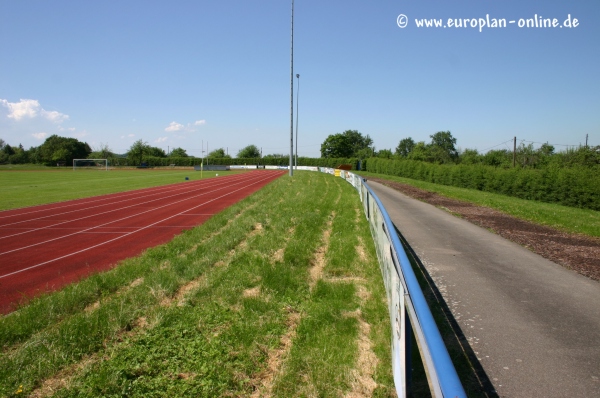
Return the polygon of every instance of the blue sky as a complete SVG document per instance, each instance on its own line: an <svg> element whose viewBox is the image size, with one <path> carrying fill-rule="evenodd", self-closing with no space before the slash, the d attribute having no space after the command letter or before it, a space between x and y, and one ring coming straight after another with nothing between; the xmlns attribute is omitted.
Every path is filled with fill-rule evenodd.
<svg viewBox="0 0 600 398"><path fill-rule="evenodd" d="M590 145L600 145L600 0L423 0L339 1L295 0L294 74L300 73L298 156L319 157L320 145L328 135L354 129L371 136L377 149L394 149L403 137L428 142L434 132L451 130L460 148L475 148L483 152L491 148L509 148L511 140L554 144L558 150L585 142L588 133ZM278 0L172 1L82 1L0 0L0 137L11 145L38 146L51 134L75 137L96 148L105 143L116 153L124 153L138 138L165 149L180 147L199 157L202 149L226 148L234 156L240 148L253 143L267 153L290 153L290 2ZM515 20L505 28L417 28L415 19L483 18ZM569 14L580 22L576 28L518 28L518 21L535 16L557 19L561 25ZM400 13L408 16L408 26L402 29L396 22Z"/></svg>

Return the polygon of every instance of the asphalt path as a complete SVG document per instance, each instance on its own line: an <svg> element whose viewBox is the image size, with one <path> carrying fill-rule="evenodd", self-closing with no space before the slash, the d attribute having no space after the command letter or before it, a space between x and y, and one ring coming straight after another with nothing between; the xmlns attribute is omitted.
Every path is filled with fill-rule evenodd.
<svg viewBox="0 0 600 398"><path fill-rule="evenodd" d="M543 258L518 245L433 206L414 199L379 183L368 181L369 185L379 197L397 228L418 256L432 278L499 396L504 397L600 397L600 284Z"/></svg>

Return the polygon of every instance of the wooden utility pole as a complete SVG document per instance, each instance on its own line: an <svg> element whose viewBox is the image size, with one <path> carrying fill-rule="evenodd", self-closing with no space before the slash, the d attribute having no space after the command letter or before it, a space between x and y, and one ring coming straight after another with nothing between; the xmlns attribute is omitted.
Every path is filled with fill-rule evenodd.
<svg viewBox="0 0 600 398"><path fill-rule="evenodd" d="M513 146L513 168L515 167L516 163L516 137L514 137Z"/></svg>
<svg viewBox="0 0 600 398"><path fill-rule="evenodd" d="M586 134L586 145L585 145L587 149L588 147L588 134Z"/></svg>

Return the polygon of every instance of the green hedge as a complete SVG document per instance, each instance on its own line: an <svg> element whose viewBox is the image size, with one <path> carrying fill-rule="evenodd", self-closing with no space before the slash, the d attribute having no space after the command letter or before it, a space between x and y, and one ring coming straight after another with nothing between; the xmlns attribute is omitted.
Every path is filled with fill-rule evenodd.
<svg viewBox="0 0 600 398"><path fill-rule="evenodd" d="M163 158L157 157L145 157L143 161L150 167L158 167L174 165L177 166L191 166L200 165L202 160L204 164L219 165L270 165L285 166L289 165L289 158L274 158L270 157L256 158L207 158L203 159L191 157L167 157ZM307 166L336 167L341 164L351 164L353 169L356 170L358 165L358 159L352 158L314 158L298 157L298 166ZM136 166L124 158L120 159L111 159L111 165L132 166Z"/></svg>
<svg viewBox="0 0 600 398"><path fill-rule="evenodd" d="M367 165L367 171L375 173L398 176L445 185L460 187L507 195L524 199L556 203L568 206L596 210L600 210L600 174L596 168L577 167L569 168L526 169L520 168L504 169L481 165L441 165L411 160L395 160L371 158Z"/></svg>

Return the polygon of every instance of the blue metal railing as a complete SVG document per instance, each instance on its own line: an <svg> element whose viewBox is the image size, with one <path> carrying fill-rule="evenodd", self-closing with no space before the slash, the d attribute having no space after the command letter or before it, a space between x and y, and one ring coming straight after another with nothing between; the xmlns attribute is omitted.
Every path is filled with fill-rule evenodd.
<svg viewBox="0 0 600 398"><path fill-rule="evenodd" d="M409 347L411 338L410 331L414 333L432 392L433 397L466 397L466 395L417 279L409 260L385 208L378 197L362 178L350 172L340 171L340 176L352 184L358 191L364 206L365 214L370 224L387 293L393 334L392 340L394 378L398 397L406 397L410 379L410 360ZM333 169L323 169L322 171L334 174Z"/></svg>

